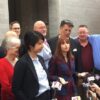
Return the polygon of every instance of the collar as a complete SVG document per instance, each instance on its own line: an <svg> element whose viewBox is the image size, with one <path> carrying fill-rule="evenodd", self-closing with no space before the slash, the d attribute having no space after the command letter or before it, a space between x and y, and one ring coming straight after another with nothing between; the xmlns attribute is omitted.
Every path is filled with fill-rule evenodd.
<svg viewBox="0 0 100 100"><path fill-rule="evenodd" d="M34 58L30 57L32 60L33 61L39 61L39 58L37 57Z"/></svg>

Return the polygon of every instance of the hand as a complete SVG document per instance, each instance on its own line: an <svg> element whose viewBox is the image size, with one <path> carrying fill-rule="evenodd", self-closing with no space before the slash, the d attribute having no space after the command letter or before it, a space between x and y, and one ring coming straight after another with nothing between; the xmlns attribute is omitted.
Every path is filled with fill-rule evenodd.
<svg viewBox="0 0 100 100"><path fill-rule="evenodd" d="M90 86L91 91L95 92L94 91L99 95L100 95L100 88L97 84L94 83L91 85Z"/></svg>
<svg viewBox="0 0 100 100"><path fill-rule="evenodd" d="M62 85L64 85L68 83L68 81L65 81L64 78L60 77L59 76L59 81L60 81Z"/></svg>
<svg viewBox="0 0 100 100"><path fill-rule="evenodd" d="M92 88L98 89L99 87L97 84L93 83L93 84L89 86Z"/></svg>
<svg viewBox="0 0 100 100"><path fill-rule="evenodd" d="M88 90L87 96L89 97L90 95L93 99L94 100L98 100L97 97L96 93L90 90Z"/></svg>

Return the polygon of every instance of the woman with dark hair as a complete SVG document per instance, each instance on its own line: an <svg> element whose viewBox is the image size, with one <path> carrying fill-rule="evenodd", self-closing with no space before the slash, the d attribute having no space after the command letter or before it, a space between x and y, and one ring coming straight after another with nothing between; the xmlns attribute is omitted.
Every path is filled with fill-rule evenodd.
<svg viewBox="0 0 100 100"><path fill-rule="evenodd" d="M22 58L18 59L20 60L16 63L14 71L13 84L13 91L15 95L16 99L17 100L50 100L50 89L47 73L47 71L45 67L44 60L42 59L43 58L37 55L42 49L43 47L44 38L42 34L41 36L41 33L37 32L27 32L24 37L25 44L26 46L27 52Z"/></svg>
<svg viewBox="0 0 100 100"><path fill-rule="evenodd" d="M76 91L75 85L74 82L73 74L75 73L74 68L75 70L74 62L74 58L71 53L70 50L70 44L69 40L65 40L64 38L59 38L55 54L52 58L49 65L49 72L51 81L57 81L61 82L62 86L61 90L57 92L56 98L58 99L56 100L71 100L71 96L73 96ZM66 83L67 84L63 84L63 82ZM65 79L65 82L64 81Z"/></svg>

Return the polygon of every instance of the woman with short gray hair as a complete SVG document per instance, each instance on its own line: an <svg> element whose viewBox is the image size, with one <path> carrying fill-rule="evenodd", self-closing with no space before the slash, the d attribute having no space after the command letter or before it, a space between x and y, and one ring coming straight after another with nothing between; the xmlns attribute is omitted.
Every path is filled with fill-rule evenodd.
<svg viewBox="0 0 100 100"><path fill-rule="evenodd" d="M19 38L18 38L14 36L10 36L10 37L5 38L2 43L2 46L5 48L6 52L6 56L4 58L0 59L0 77L1 91L1 100L15 100L15 98L12 92L12 80L14 69L13 69L15 64L17 61L18 51L21 43Z"/></svg>

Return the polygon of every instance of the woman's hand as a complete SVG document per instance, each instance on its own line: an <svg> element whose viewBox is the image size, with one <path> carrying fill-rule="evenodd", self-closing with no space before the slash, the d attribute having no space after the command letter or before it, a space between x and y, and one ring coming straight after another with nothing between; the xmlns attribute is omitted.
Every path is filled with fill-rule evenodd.
<svg viewBox="0 0 100 100"><path fill-rule="evenodd" d="M65 79L61 77L59 77L59 80L62 85L64 85L68 83L68 81L65 81Z"/></svg>

